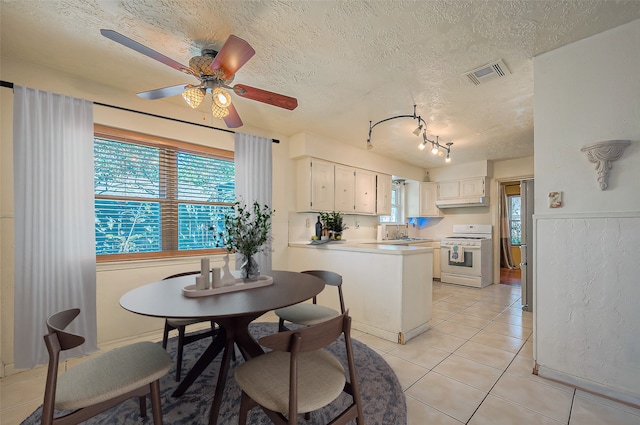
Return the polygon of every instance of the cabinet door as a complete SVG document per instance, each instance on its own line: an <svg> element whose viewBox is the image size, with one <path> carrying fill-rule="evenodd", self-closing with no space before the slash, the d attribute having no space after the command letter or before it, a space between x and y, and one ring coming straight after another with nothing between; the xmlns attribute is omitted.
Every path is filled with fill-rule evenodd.
<svg viewBox="0 0 640 425"><path fill-rule="evenodd" d="M310 158L299 159L297 164L296 187L296 208L298 212L319 211L331 211L334 207L334 169L332 163Z"/></svg>
<svg viewBox="0 0 640 425"><path fill-rule="evenodd" d="M447 182L440 182L438 185L438 199L454 199L460 197L459 181L449 181Z"/></svg>
<svg viewBox="0 0 640 425"><path fill-rule="evenodd" d="M406 194L407 216L410 217L437 217L441 216L440 209L435 206L438 183L432 182L422 182L418 183L414 182L406 183Z"/></svg>
<svg viewBox="0 0 640 425"><path fill-rule="evenodd" d="M436 201L438 184L434 182L420 182L420 217L437 217L441 216L441 212L439 208L435 204Z"/></svg>
<svg viewBox="0 0 640 425"><path fill-rule="evenodd" d="M354 204L355 206L354 211L358 213L369 214L376 214L376 176L374 172L359 169L355 169L355 197Z"/></svg>
<svg viewBox="0 0 640 425"><path fill-rule="evenodd" d="M376 215L391 215L392 182L392 176L383 174L376 174Z"/></svg>
<svg viewBox="0 0 640 425"><path fill-rule="evenodd" d="M353 213L355 204L355 168L335 164L335 211L347 213Z"/></svg>
<svg viewBox="0 0 640 425"><path fill-rule="evenodd" d="M460 181L460 197L481 197L485 196L485 180L482 176L481 178L465 179Z"/></svg>

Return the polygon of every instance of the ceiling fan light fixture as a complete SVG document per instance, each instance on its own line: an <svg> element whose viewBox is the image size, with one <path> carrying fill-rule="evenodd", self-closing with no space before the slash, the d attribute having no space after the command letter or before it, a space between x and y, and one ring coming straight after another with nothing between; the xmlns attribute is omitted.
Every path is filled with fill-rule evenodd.
<svg viewBox="0 0 640 425"><path fill-rule="evenodd" d="M226 107L221 107L217 105L215 101L212 104L212 115L217 118L223 118L228 116L230 112L228 108Z"/></svg>
<svg viewBox="0 0 640 425"><path fill-rule="evenodd" d="M231 103L231 97L229 93L222 88L218 87L212 90L213 101L216 105L221 108L228 108Z"/></svg>
<svg viewBox="0 0 640 425"><path fill-rule="evenodd" d="M204 99L206 92L206 90L200 87L195 86L190 84L186 86L186 89L182 92L182 96L189 106L194 109L198 107Z"/></svg>

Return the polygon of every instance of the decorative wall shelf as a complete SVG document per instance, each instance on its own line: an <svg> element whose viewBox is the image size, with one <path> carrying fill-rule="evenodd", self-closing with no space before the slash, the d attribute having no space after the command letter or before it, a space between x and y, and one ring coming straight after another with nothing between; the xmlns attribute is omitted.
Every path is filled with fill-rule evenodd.
<svg viewBox="0 0 640 425"><path fill-rule="evenodd" d="M585 146L581 150L582 152L586 152L587 158L590 162L596 164L597 179L601 190L607 189L608 185L608 179L609 173L612 168L612 162L617 160L622 157L625 149L631 142L628 140L612 140L608 141L604 141Z"/></svg>

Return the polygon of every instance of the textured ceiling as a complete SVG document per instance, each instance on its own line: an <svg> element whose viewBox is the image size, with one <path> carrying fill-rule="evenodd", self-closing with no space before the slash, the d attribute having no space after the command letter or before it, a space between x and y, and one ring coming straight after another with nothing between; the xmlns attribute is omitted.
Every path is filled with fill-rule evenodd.
<svg viewBox="0 0 640 425"><path fill-rule="evenodd" d="M413 113L413 104L428 123L429 138L439 136L442 143L452 141L452 164L485 159L502 159L533 155L533 56L640 18L640 1L587 0L425 1L256 1L169 0L99 1L91 0L1 1L1 54L68 72L134 93L196 80L100 36L100 28L112 29L184 64L203 48L219 48L231 33L248 41L257 53L237 74L234 81L298 98L298 109L289 111L234 96L234 103L245 124L291 135L308 131L365 149L370 121L376 122L391 116ZM410 119L397 119L377 126L373 132L374 152L424 167L443 166L444 159L416 149L419 139L410 133L417 125ZM503 60L511 74L474 86L462 74L498 59ZM148 102L169 102L186 106L180 96ZM207 108L203 105L192 114L200 118ZM214 121L217 126L224 127L223 121Z"/></svg>

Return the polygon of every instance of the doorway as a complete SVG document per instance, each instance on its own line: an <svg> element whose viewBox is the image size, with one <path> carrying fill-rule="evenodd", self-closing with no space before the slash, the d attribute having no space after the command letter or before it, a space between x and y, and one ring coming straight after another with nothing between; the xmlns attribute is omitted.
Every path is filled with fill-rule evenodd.
<svg viewBox="0 0 640 425"><path fill-rule="evenodd" d="M515 286L521 286L522 280L520 264L522 263L520 247L523 242L522 237L522 230L525 219L522 206L521 179L502 181L499 182L499 195L500 199L499 206L499 230L500 246L499 248L500 284Z"/></svg>

